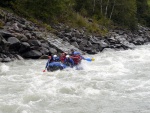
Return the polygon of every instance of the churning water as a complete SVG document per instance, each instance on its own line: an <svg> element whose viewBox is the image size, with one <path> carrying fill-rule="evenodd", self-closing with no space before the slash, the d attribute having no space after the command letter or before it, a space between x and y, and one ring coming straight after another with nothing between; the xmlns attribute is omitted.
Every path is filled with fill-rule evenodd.
<svg viewBox="0 0 150 113"><path fill-rule="evenodd" d="M135 48L137 49L134 50L118 51L108 50L93 56L85 56L88 57L94 57L96 61L90 62L84 61L82 62L83 70L67 69L67 70L52 72L42 72L45 66L46 60L31 60L17 61L9 63L0 63L0 113L150 113L150 45L146 45Z"/></svg>

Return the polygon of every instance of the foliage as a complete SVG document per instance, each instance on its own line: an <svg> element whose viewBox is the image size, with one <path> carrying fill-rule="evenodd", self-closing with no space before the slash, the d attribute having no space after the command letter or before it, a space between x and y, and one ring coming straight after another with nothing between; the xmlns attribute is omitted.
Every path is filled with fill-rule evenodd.
<svg viewBox="0 0 150 113"><path fill-rule="evenodd" d="M150 18L150 7L148 3L150 3L150 0L137 0L136 4L137 2L137 13L138 11L137 16L139 22L150 27L150 20L149 22Z"/></svg>
<svg viewBox="0 0 150 113"><path fill-rule="evenodd" d="M25 16L29 18L35 18L36 20L40 20L47 24L63 22L76 27L85 27L89 29L89 31L94 32L92 31L97 32L97 31L102 30L99 26L103 26L107 29L114 24L117 25L115 24L122 26L127 27L131 29L136 29L138 22L148 26L150 26L150 10L148 4L149 2L150 4L150 0L3 0L0 4L0 6L13 8L12 9L20 15ZM88 19L92 17L93 23L89 22ZM99 24L101 25L96 25Z"/></svg>

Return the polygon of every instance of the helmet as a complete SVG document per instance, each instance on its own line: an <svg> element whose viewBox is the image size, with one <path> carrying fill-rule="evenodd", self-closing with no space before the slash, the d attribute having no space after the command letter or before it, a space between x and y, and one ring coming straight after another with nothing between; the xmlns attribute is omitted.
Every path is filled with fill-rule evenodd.
<svg viewBox="0 0 150 113"><path fill-rule="evenodd" d="M57 55L53 55L53 57L57 57Z"/></svg>
<svg viewBox="0 0 150 113"><path fill-rule="evenodd" d="M66 58L69 58L69 55L66 55Z"/></svg>

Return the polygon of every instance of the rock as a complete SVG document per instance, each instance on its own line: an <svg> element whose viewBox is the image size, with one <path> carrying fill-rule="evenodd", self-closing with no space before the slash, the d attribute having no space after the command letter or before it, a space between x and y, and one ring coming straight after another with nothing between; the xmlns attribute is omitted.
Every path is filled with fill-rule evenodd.
<svg viewBox="0 0 150 113"><path fill-rule="evenodd" d="M23 58L19 55L15 55L15 57L19 60L23 60Z"/></svg>
<svg viewBox="0 0 150 113"><path fill-rule="evenodd" d="M4 46L9 45L11 44L8 42L3 38L1 41L1 42Z"/></svg>
<svg viewBox="0 0 150 113"><path fill-rule="evenodd" d="M28 38L26 37L22 37L21 40L23 42L27 42L28 40Z"/></svg>
<svg viewBox="0 0 150 113"><path fill-rule="evenodd" d="M14 37L14 35L13 35L9 32L8 31L0 30L0 34L6 39L10 37Z"/></svg>
<svg viewBox="0 0 150 113"><path fill-rule="evenodd" d="M72 42L76 41L76 37L73 37L69 40Z"/></svg>
<svg viewBox="0 0 150 113"><path fill-rule="evenodd" d="M26 33L25 36L29 39L33 38L32 37L32 35L30 33Z"/></svg>
<svg viewBox="0 0 150 113"><path fill-rule="evenodd" d="M18 33L14 33L14 35L16 38L20 40L24 38L28 40L26 36L24 34Z"/></svg>
<svg viewBox="0 0 150 113"><path fill-rule="evenodd" d="M21 46L19 50L19 54L20 53L26 52L30 50L30 46L27 42L23 42L22 41Z"/></svg>
<svg viewBox="0 0 150 113"><path fill-rule="evenodd" d="M4 58L3 57L2 62L8 62L13 61L8 57Z"/></svg>
<svg viewBox="0 0 150 113"><path fill-rule="evenodd" d="M78 48L79 48L79 46L77 42L72 42L74 43L70 43L73 45Z"/></svg>
<svg viewBox="0 0 150 113"><path fill-rule="evenodd" d="M134 44L137 45L141 45L145 42L144 41L143 37L136 37L133 41Z"/></svg>
<svg viewBox="0 0 150 113"><path fill-rule="evenodd" d="M99 43L102 48L106 48L109 47L109 44L104 41L105 40L100 40L100 42Z"/></svg>
<svg viewBox="0 0 150 113"><path fill-rule="evenodd" d="M48 55L43 55L38 59L48 59Z"/></svg>
<svg viewBox="0 0 150 113"><path fill-rule="evenodd" d="M2 62L2 60L4 59L0 58L0 62Z"/></svg>
<svg viewBox="0 0 150 113"><path fill-rule="evenodd" d="M44 42L46 43L41 43L41 46L46 48L49 49L49 45L48 42Z"/></svg>
<svg viewBox="0 0 150 113"><path fill-rule="evenodd" d="M63 40L65 41L69 41L69 38L68 37L64 37Z"/></svg>
<svg viewBox="0 0 150 113"><path fill-rule="evenodd" d="M0 45L1 43L3 38L1 34L0 37Z"/></svg>
<svg viewBox="0 0 150 113"><path fill-rule="evenodd" d="M89 47L86 48L85 46L84 50L89 54L96 54L97 53L96 50L91 49L93 48L87 48Z"/></svg>
<svg viewBox="0 0 150 113"><path fill-rule="evenodd" d="M79 43L85 46L87 46L88 40L84 39L81 39L83 40Z"/></svg>
<svg viewBox="0 0 150 113"><path fill-rule="evenodd" d="M49 53L49 50L47 48L41 47L40 48L40 53L41 51L42 55L45 55Z"/></svg>
<svg viewBox="0 0 150 113"><path fill-rule="evenodd" d="M7 41L12 45L13 44L20 43L20 42L17 38L13 37L10 37L10 39L9 37Z"/></svg>
<svg viewBox="0 0 150 113"><path fill-rule="evenodd" d="M50 48L49 50L51 54L57 54L57 50L53 48Z"/></svg>
<svg viewBox="0 0 150 113"><path fill-rule="evenodd" d="M32 46L41 46L41 42L38 40L29 40L28 43Z"/></svg>
<svg viewBox="0 0 150 113"><path fill-rule="evenodd" d="M27 52L26 52L23 54L21 55L25 58L31 58L36 59L42 56L42 53L36 50L31 50Z"/></svg>

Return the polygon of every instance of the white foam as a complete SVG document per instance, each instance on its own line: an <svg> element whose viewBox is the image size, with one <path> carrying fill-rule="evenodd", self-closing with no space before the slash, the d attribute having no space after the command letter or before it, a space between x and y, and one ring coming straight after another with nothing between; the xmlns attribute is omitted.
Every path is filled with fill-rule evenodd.
<svg viewBox="0 0 150 113"><path fill-rule="evenodd" d="M2 64L0 67L0 71L1 73L5 73L9 71L9 66L5 65L7 64Z"/></svg>

